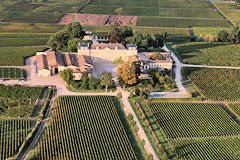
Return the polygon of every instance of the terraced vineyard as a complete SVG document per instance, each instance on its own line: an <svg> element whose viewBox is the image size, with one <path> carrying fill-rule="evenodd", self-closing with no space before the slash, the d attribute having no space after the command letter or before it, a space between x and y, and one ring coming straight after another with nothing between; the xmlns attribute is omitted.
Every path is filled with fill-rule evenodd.
<svg viewBox="0 0 240 160"><path fill-rule="evenodd" d="M240 104L229 104L229 105L233 110L235 112L240 116Z"/></svg>
<svg viewBox="0 0 240 160"><path fill-rule="evenodd" d="M159 126L163 131L165 133L165 137L169 139L180 138L202 137L223 136L238 135L240 132L240 126L222 109L220 105L215 104L195 103L169 103L150 103L149 108L157 120Z"/></svg>
<svg viewBox="0 0 240 160"><path fill-rule="evenodd" d="M64 97L59 97L55 102L55 109L44 133L33 152L34 156L29 159L45 160L50 158L55 159L136 159L135 154L118 115L112 100L111 97L105 96L68 96Z"/></svg>
<svg viewBox="0 0 240 160"><path fill-rule="evenodd" d="M0 139L1 137L0 144L0 159L3 160L8 159L8 158L13 156L18 152L19 148L23 142L27 135L35 124L35 121L27 120L13 120L15 119L8 120L0 119Z"/></svg>
<svg viewBox="0 0 240 160"><path fill-rule="evenodd" d="M195 86L200 93L208 100L221 101L236 101L240 100L240 74L239 70L227 69L220 69L200 68L184 68L183 70L185 75L187 75L187 76Z"/></svg>
<svg viewBox="0 0 240 160"><path fill-rule="evenodd" d="M225 138L209 139L205 139L185 140L180 140L172 141L170 142L174 144L176 150L175 150L178 156L178 159L185 160L190 160L188 159L195 160L205 159L210 160L235 160L240 159L240 139L239 137L237 138Z"/></svg>

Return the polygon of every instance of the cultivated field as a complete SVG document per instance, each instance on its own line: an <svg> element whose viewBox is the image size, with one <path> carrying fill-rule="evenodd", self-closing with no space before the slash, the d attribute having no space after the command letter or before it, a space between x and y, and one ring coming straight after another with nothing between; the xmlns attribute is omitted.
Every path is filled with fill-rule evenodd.
<svg viewBox="0 0 240 160"><path fill-rule="evenodd" d="M38 87L25 87L14 85L16 86L8 86L0 85L0 117L6 117L4 118L10 117L17 118L21 117L22 118L30 118L30 116L33 110L35 101L37 100L40 95L42 91L42 88Z"/></svg>
<svg viewBox="0 0 240 160"><path fill-rule="evenodd" d="M222 43L218 43L198 42L190 42L188 43L179 43L174 45L173 47L176 48L177 52L183 60L184 63L195 64L205 65L220 66L239 66L240 64L240 55L239 57L240 51L240 45L238 44Z"/></svg>
<svg viewBox="0 0 240 160"><path fill-rule="evenodd" d="M160 126L166 135L166 138L170 139L179 138L204 137L221 136L225 136L236 135L240 133L240 128L238 124L222 109L222 107L216 104L191 103L169 103L149 103L149 107L153 114L156 118L158 122L159 128Z"/></svg>
<svg viewBox="0 0 240 160"><path fill-rule="evenodd" d="M14 68L5 68L7 67L1 68L0 66L0 78L3 79L24 79L25 77L24 73L24 69Z"/></svg>
<svg viewBox="0 0 240 160"><path fill-rule="evenodd" d="M179 159L184 160L190 160L188 159L195 160L205 159L210 160L219 160L221 159L236 160L240 158L240 154L239 153L240 147L239 142L240 144L240 139L239 137L237 138L226 138L206 139L202 139L180 140L171 141L174 145L176 149L177 150L175 150L177 154Z"/></svg>
<svg viewBox="0 0 240 160"><path fill-rule="evenodd" d="M238 101L240 98L240 89L239 91L240 83L239 84L240 77L239 70L227 69L219 69L199 68L184 68L183 70L183 74L185 74L191 81L195 86L195 87L201 94L204 97L208 100L221 101Z"/></svg>
<svg viewBox="0 0 240 160"><path fill-rule="evenodd" d="M122 8L122 12L119 14L124 15L139 16L137 25L140 26L163 27L168 27L185 28L189 25L197 27L230 27L230 25L227 21L223 19L221 15L216 12L208 3L207 1L203 0L198 1L194 0L186 1L188 0L157 0L159 1L153 0L148 1L144 0L136 1L137 0L119 1L113 0L109 1L105 0L92 0L91 2L80 10L80 13L103 14L118 14L114 11L118 8Z"/></svg>
<svg viewBox="0 0 240 160"><path fill-rule="evenodd" d="M235 25L239 24L240 22L240 16L239 18L240 12L240 6L235 5L237 4L232 4L222 3L214 2L214 5L221 11L223 15L230 19L231 22Z"/></svg>
<svg viewBox="0 0 240 160"><path fill-rule="evenodd" d="M112 100L111 97L105 96L69 96L65 97L60 97L56 100L55 105L54 112L53 112L48 125L42 137L33 151L34 155L31 159L49 159L50 157L53 159L136 159L135 154L118 115Z"/></svg>
<svg viewBox="0 0 240 160"><path fill-rule="evenodd" d="M42 51L46 49L48 47L40 46L35 46L31 47L14 47L0 48L1 59L0 60L0 65L5 66L23 66L25 63L25 58L29 57L30 56L35 55L37 51Z"/></svg>
<svg viewBox="0 0 240 160"><path fill-rule="evenodd" d="M18 153L19 148L22 144L24 140L28 134L34 126L36 122L31 120L21 120L13 119L9 120L1 119L0 117L0 139L1 137L0 146L0 159L3 160L7 159L13 156L17 153Z"/></svg>
<svg viewBox="0 0 240 160"><path fill-rule="evenodd" d="M240 116L240 104L229 104L229 105L233 110L235 112Z"/></svg>
<svg viewBox="0 0 240 160"><path fill-rule="evenodd" d="M220 105L211 103L194 103L182 102L178 103L164 102L156 102L152 103L148 103L148 107L157 121L160 129L169 144L176 154L177 158L183 160L194 159L192 160L207 159L211 160L222 159L239 159L240 157L239 151L240 147L239 145L240 139L240 127L224 109Z"/></svg>

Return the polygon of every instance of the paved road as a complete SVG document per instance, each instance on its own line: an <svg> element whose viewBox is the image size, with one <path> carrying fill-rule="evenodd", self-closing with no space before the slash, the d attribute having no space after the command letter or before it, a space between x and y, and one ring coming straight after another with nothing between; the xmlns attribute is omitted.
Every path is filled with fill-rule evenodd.
<svg viewBox="0 0 240 160"><path fill-rule="evenodd" d="M188 93L184 87L182 83L182 78L181 69L183 65L174 53L169 50L165 45L163 48L163 49L168 52L170 51L171 52L171 56L175 62L176 67L175 70L175 79L174 79L177 86L179 90L180 91L174 92L151 92L150 96L148 97L151 98L188 98L190 97Z"/></svg>

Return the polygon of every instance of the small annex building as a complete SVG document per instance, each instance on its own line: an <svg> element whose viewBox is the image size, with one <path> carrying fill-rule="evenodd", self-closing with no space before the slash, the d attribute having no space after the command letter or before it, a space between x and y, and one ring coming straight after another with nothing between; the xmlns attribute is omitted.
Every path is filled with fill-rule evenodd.
<svg viewBox="0 0 240 160"><path fill-rule="evenodd" d="M157 52L159 53L166 59L162 60L151 60L151 55L155 52L150 52L152 53L144 53L138 54L138 58L141 63L141 68L143 72L145 72L152 68L165 69L171 70L173 65L173 61L171 57L171 53L169 52Z"/></svg>
<svg viewBox="0 0 240 160"><path fill-rule="evenodd" d="M89 57L81 55L66 53L57 52L53 51L48 51L50 52L37 52L36 55L36 61L35 63L36 67L36 71L39 77L47 77L52 75L57 74L61 71L65 69L71 69L73 70L73 74L75 78L75 80L79 80L81 77L83 72L87 72L89 73L92 71L93 67L91 63L91 59Z"/></svg>
<svg viewBox="0 0 240 160"><path fill-rule="evenodd" d="M130 44L126 45L126 48L123 44L119 43L95 43L90 46L91 45L83 43L78 45L78 53L79 55L83 55L91 57L91 60L96 61L113 61L118 58L122 57L123 60L126 61L128 56L138 55L137 54L137 49L136 45L132 44Z"/></svg>

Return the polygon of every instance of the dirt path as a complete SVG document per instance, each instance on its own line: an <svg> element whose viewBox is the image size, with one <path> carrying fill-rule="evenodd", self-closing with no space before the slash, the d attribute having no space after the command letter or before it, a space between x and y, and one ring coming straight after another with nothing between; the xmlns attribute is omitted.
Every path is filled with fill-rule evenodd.
<svg viewBox="0 0 240 160"><path fill-rule="evenodd" d="M138 134L140 135L140 139L144 139L145 141L145 149L150 153L153 155L153 160L158 160L158 158L153 149L143 129L135 113L132 108L132 107L129 102L128 100L129 94L128 92L124 91L119 87L118 90L119 91L122 93L122 101L124 105L124 110L127 116L130 112L133 116L134 121L135 120L137 125L139 129Z"/></svg>
<svg viewBox="0 0 240 160"><path fill-rule="evenodd" d="M31 143L26 149L25 151L20 153L18 157L17 156L16 160L21 160L25 159L26 156L27 158L28 153L29 155L30 150L34 149L34 147L37 143L43 132L47 124L49 115L50 115L51 107L52 106L49 106L47 111L46 114L46 118L39 123L37 127L37 132L35 136L34 137L34 138ZM52 99L50 103L51 104L53 103L51 103L53 99Z"/></svg>

